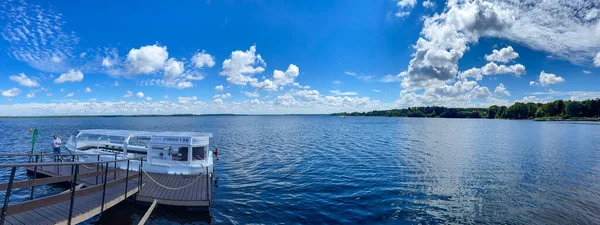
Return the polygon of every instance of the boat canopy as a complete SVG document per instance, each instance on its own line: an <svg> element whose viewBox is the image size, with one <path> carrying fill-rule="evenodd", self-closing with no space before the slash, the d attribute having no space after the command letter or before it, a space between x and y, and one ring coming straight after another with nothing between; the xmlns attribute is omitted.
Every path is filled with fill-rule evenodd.
<svg viewBox="0 0 600 225"><path fill-rule="evenodd" d="M126 152L129 150L146 152L150 145L165 144L171 144L197 146L208 146L210 137L213 137L212 133L188 132L157 132L143 131L121 130L99 129L91 129L89 130L80 130L75 139L75 147L80 149L100 147L123 150Z"/></svg>

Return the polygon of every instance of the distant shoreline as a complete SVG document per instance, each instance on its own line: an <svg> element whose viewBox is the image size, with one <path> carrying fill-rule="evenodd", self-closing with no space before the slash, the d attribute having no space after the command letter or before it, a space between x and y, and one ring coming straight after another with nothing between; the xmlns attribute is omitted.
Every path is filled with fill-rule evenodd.
<svg viewBox="0 0 600 225"><path fill-rule="evenodd" d="M149 115L67 115L45 116L0 116L0 119L8 119L31 118L99 118L97 117L104 118L109 118L116 117L114 118L123 117L197 117L220 116L328 116L331 114L180 114L158 115L154 115Z"/></svg>

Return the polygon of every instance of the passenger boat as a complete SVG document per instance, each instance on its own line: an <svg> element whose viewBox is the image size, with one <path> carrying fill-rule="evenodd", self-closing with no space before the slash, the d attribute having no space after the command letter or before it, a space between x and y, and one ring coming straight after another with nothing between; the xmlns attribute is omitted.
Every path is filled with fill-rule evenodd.
<svg viewBox="0 0 600 225"><path fill-rule="evenodd" d="M138 170L140 162L144 171L151 173L190 175L207 173L212 175L214 171L214 167L213 154L215 157L219 150L212 151L210 148L210 140L214 136L210 133L186 132L157 132L122 130L94 129L89 130L81 130L70 138L66 146L70 154L97 154L112 153L116 155L86 156L80 156L79 161L108 161L116 159L136 158L135 157L145 156L145 161L135 160L131 160L128 167L126 162L121 162L115 166L122 169Z"/></svg>

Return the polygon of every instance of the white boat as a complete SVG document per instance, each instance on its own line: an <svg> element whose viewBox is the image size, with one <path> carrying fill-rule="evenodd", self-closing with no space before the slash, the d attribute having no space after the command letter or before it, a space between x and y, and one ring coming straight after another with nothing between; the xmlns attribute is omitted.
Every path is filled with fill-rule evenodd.
<svg viewBox="0 0 600 225"><path fill-rule="evenodd" d="M66 146L70 154L100 154L107 153L116 154L117 159L133 158L143 156L145 156L146 161L134 160L130 161L129 169L137 171L141 162L143 170L149 173L176 174L190 175L208 172L210 174L214 172L213 152L210 148L210 139L214 136L210 133L186 132L156 132L121 130L94 129L90 130L81 130L75 135L71 136ZM108 161L116 159L114 155L103 155L99 156L80 156L79 160L84 162L97 161ZM122 162L117 164L117 168L127 169L127 162ZM114 164L109 166L113 168Z"/></svg>

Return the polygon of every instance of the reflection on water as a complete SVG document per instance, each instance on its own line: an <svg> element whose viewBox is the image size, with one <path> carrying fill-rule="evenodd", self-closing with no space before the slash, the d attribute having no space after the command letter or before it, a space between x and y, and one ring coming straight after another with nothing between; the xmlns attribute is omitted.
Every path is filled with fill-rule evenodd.
<svg viewBox="0 0 600 225"><path fill-rule="evenodd" d="M197 131L214 133L221 153L216 165L216 173L219 179L210 213L159 207L151 218L152 224L203 223L230 224L268 223L336 224L340 223L379 224L417 223L552 224L578 223L600 224L600 198L600 126L576 123L496 120L339 117L317 116L225 116L221 117L13 119L0 119L0 153L22 153L29 150L29 126L40 129L39 148L49 146L51 133L58 133L65 141L75 130L98 128L161 131ZM136 224L149 206L125 203L88 222L113 225L117 223ZM60 189L44 186L39 192L49 194ZM16 199L25 199L29 192L17 191ZM7 180L8 171L0 171L1 179ZM20 179L25 179L24 173L18 172Z"/></svg>

